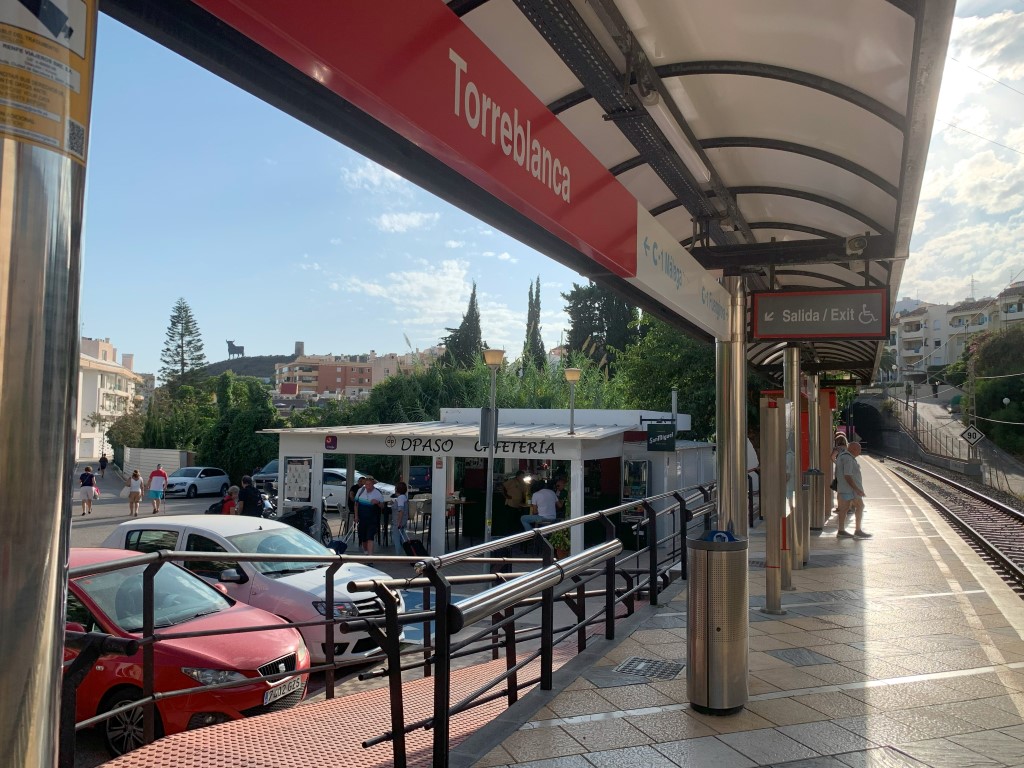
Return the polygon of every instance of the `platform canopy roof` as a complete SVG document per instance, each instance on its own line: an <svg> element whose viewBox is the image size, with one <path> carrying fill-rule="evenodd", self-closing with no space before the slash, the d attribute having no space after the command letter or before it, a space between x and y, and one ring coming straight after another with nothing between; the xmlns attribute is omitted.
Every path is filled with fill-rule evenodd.
<svg viewBox="0 0 1024 768"><path fill-rule="evenodd" d="M266 0L101 0L103 10L545 253L700 338L722 335L690 313L693 295L675 300L639 267L648 230L688 250L713 276L744 275L750 290L880 287L894 303L909 248L954 9L954 0L449 0L395 0L294 3ZM573 166L572 208L553 210L568 185L547 184L556 194L543 199L524 174L503 176L501 116L514 108L549 148ZM868 380L877 366L881 341L805 341L804 360L811 370L844 372ZM474 129L469 84L493 102L478 131L487 139L486 117L500 114L491 127L491 147L480 149L438 121L452 112L451 96L432 98L430 72L447 81L463 64L454 111ZM747 359L769 374L781 369L783 342L751 342ZM631 203L641 224L619 229L617 216ZM533 110L514 94L521 86L542 110ZM518 121L510 130L511 157L517 154ZM673 276L664 258L657 268Z"/></svg>

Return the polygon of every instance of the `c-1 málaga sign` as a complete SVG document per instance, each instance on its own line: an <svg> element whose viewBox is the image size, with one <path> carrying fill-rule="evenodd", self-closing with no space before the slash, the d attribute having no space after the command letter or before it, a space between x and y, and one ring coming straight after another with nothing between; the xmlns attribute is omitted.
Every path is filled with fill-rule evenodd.
<svg viewBox="0 0 1024 768"><path fill-rule="evenodd" d="M889 312L888 291L878 288L832 290L755 292L752 297L751 339L758 340L849 339L887 339L889 334Z"/></svg>

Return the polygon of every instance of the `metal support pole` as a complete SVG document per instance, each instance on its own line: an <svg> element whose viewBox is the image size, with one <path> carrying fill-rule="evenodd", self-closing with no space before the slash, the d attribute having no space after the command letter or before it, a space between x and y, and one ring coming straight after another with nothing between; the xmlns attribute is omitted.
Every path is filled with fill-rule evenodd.
<svg viewBox="0 0 1024 768"><path fill-rule="evenodd" d="M766 603L761 612L769 614L784 614L781 605L783 542L783 529L786 505L784 476L785 450L785 410L780 408L776 400L763 398L760 411L761 439L761 508L765 523L765 557Z"/></svg>
<svg viewBox="0 0 1024 768"><path fill-rule="evenodd" d="M746 516L746 451L747 429L746 406L746 297L742 279L738 277L726 277L724 283L730 294L729 340L716 342L716 374L718 385L716 404L716 461L718 492L718 528L730 531L739 538L746 538L748 531Z"/></svg>
<svg viewBox="0 0 1024 768"><path fill-rule="evenodd" d="M659 570L657 540L657 512L646 500L642 503L645 513L645 530L647 541L648 556L649 560L648 565L649 591L650 604L653 606L658 604L658 576Z"/></svg>
<svg viewBox="0 0 1024 768"><path fill-rule="evenodd" d="M605 638L611 641L615 636L616 595L615 590L616 578L614 558L608 558L605 563ZM605 531L605 542L609 542L617 538L614 523L606 516L602 516L601 521Z"/></svg>
<svg viewBox="0 0 1024 768"><path fill-rule="evenodd" d="M554 624L554 587L543 590L541 597L542 601L541 612L540 686L541 690L551 690L553 686L553 646ZM543 537L539 537L542 549L542 563L544 568L553 564L555 560L554 553L549 541Z"/></svg>
<svg viewBox="0 0 1024 768"><path fill-rule="evenodd" d="M0 120L0 454L3 458L3 508L0 514L0 614L5 628L0 633L0 654L5 668L0 677L0 737L4 764L24 768L51 768L58 760L60 697L66 600L67 560L74 467L74 427L79 358L79 296L82 213L85 184L84 144L70 155L71 128L88 128L97 20L97 2L80 3L81 22L75 24L75 45L56 41L32 16L32 3L4 0L0 31L10 44L0 94L6 107ZM59 6L35 3L37 13L62 13ZM34 28L15 28L14 18L31 19ZM53 149L32 143L29 135L55 143Z"/></svg>
<svg viewBox="0 0 1024 768"><path fill-rule="evenodd" d="M491 417L494 421L494 426L488 448L487 471L485 486L485 516L484 539L485 543L491 541L494 487L494 466L495 438L497 434L496 387L497 366L490 366L490 411Z"/></svg>
<svg viewBox="0 0 1024 768"><path fill-rule="evenodd" d="M325 581L325 600L327 607L326 617L332 620L325 627L325 662L330 665L325 674L325 698L329 700L335 697L335 657L334 650L335 646L336 626L334 621L335 589L335 575L340 568L343 561L340 559L330 565L324 575Z"/></svg>
<svg viewBox="0 0 1024 768"><path fill-rule="evenodd" d="M451 686L451 641L448 612L451 602L451 586L445 577L428 561L422 575L428 578L434 587L436 599L435 624L435 648L434 715L432 723L433 733L433 754L432 765L436 768L447 768L449 761L450 702Z"/></svg>
<svg viewBox="0 0 1024 768"><path fill-rule="evenodd" d="M802 530L805 526L806 512L800 489L802 483L801 460L801 432L800 349L794 345L786 348L784 355L784 391L788 409L786 420L787 431L786 446L788 459L787 476L787 493L792 495L794 512L788 524L789 544L792 552L791 565L794 570L802 569L804 560Z"/></svg>
<svg viewBox="0 0 1024 768"><path fill-rule="evenodd" d="M811 479L809 518L809 530L820 532L824 526L825 518L825 501L823 493L823 483L820 477L823 473L822 456L822 448L823 438L819 411L820 405L820 380L818 374L807 374L808 416L808 437L809 471L814 475Z"/></svg>
<svg viewBox="0 0 1024 768"><path fill-rule="evenodd" d="M155 649L152 637L155 631L154 605L155 601L153 580L162 563L156 562L147 566L143 573L143 639L148 641L143 647L143 698L151 699L155 691ZM143 704L143 742L150 745L155 739L156 706L154 701L150 700Z"/></svg>

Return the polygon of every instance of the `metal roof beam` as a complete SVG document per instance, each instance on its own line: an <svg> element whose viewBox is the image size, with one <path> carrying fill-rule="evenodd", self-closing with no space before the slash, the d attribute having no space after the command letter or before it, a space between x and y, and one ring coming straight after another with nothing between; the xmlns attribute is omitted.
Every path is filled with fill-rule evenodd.
<svg viewBox="0 0 1024 768"><path fill-rule="evenodd" d="M766 149L793 153L819 160L851 173L871 183L893 198L897 198L898 190L896 185L890 183L877 174L850 160L819 148L788 141L758 137L737 136L704 139L699 142L704 149L743 148Z"/></svg>
<svg viewBox="0 0 1024 768"><path fill-rule="evenodd" d="M781 241L755 244L733 244L691 248L691 254L705 269L739 269L760 268L769 266L826 263L843 263L860 260L876 261L894 258L894 241L892 236L871 236L866 238L868 246L859 254L847 253L845 238L831 238L824 240Z"/></svg>
<svg viewBox="0 0 1024 768"><path fill-rule="evenodd" d="M801 371L808 373L818 373L844 371L854 373L874 370L874 359L856 359L847 361L836 360L817 363L813 362L801 362ZM767 373L781 372L784 367L780 364L769 364L758 367L763 371Z"/></svg>
<svg viewBox="0 0 1024 768"><path fill-rule="evenodd" d="M732 186L729 190L733 197L746 194L754 194L773 195L796 198L816 203L836 210L860 221L880 234L891 235L891 230L857 209L843 203L813 192L789 188L766 185ZM712 197L713 193L709 191L707 196Z"/></svg>
<svg viewBox="0 0 1024 768"><path fill-rule="evenodd" d="M758 77L777 80L814 89L851 103L890 124L903 132L907 122L902 114L860 91L844 84L804 71L765 63L727 60L723 61L699 61L670 63L655 67L655 71L661 79L697 75L714 75L719 74Z"/></svg>
<svg viewBox="0 0 1024 768"><path fill-rule="evenodd" d="M836 238L840 236L836 233L822 229L790 222L772 221L765 221L761 222L751 222L749 225L752 230L777 229L804 233L816 236L822 238Z"/></svg>
<svg viewBox="0 0 1024 768"><path fill-rule="evenodd" d="M717 212L705 197L699 183L683 162L642 104L638 95L626 85L629 73L623 74L572 5L554 0L513 0L521 12L583 85L588 98L594 99L665 184L692 214L717 218ZM727 236L715 222L709 235L716 242L727 242Z"/></svg>

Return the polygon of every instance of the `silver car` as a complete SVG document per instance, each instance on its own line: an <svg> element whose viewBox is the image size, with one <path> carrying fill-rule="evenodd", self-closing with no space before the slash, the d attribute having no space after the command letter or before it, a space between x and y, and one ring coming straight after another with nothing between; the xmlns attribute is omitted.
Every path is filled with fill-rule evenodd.
<svg viewBox="0 0 1024 768"><path fill-rule="evenodd" d="M189 498L193 498L200 494L214 494L225 495L230 485L229 477L224 470L213 467L182 467L171 474L168 479L167 494L182 494Z"/></svg>
<svg viewBox="0 0 1024 768"><path fill-rule="evenodd" d="M302 562L234 562L217 560L217 553L240 553L333 556L333 552L298 530L276 520L232 515L179 515L142 518L121 523L101 545L145 553L161 550L174 550L209 553L209 559L181 564L211 584L220 584L231 598L261 608L292 622L320 621L326 616L325 564ZM346 563L335 573L335 618L374 617L384 615L384 602L372 592L348 593L347 585L352 580L389 580L388 574L364 564ZM334 657L338 662L357 663L380 647L365 630L335 635ZM326 661L325 626L315 625L300 628L314 663ZM404 597L396 591L400 612L405 612Z"/></svg>

